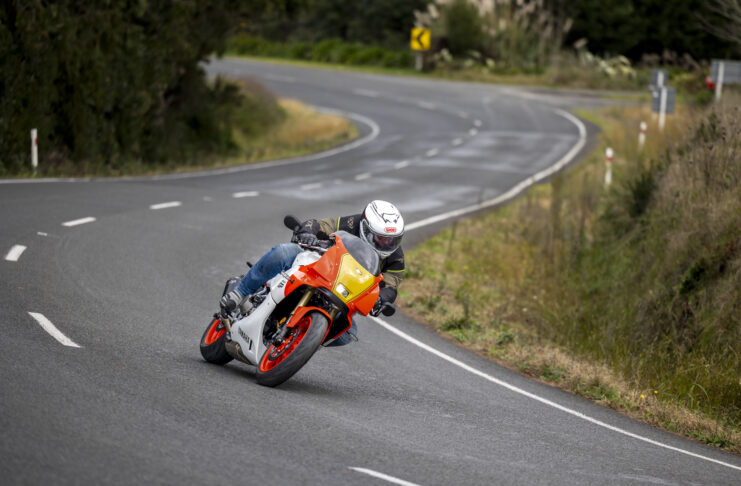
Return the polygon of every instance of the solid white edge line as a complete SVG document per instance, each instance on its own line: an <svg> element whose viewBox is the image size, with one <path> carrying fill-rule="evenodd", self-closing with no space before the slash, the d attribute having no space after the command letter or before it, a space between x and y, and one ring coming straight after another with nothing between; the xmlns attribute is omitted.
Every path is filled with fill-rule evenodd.
<svg viewBox="0 0 741 486"><path fill-rule="evenodd" d="M5 257L5 260L15 262L17 262L22 254L27 248L26 246L22 245L14 245L8 252Z"/></svg>
<svg viewBox="0 0 741 486"><path fill-rule="evenodd" d="M157 210L169 208L178 207L182 205L183 204L179 201L173 201L169 202L161 203L151 205L148 207L152 210Z"/></svg>
<svg viewBox="0 0 741 486"><path fill-rule="evenodd" d="M68 221L61 224L66 227L71 227L84 224L90 223L96 221L96 218L92 217L84 217L86 218L81 218L76 220Z"/></svg>
<svg viewBox="0 0 741 486"><path fill-rule="evenodd" d="M508 191L492 199L476 204L421 220L407 225L406 229L411 230L449 219L465 215L486 208L500 204L513 198L535 183L546 178L561 169L571 161L586 144L586 128L580 120L571 114L562 110L556 109L554 113L566 118L577 126L579 133L579 139L575 145L558 161L550 167L529 177L513 187Z"/></svg>
<svg viewBox="0 0 741 486"><path fill-rule="evenodd" d="M368 475L384 480L391 483L400 485L405 486L419 486L418 484L403 480L392 476L369 469L365 468L353 467L348 467L348 469Z"/></svg>
<svg viewBox="0 0 741 486"><path fill-rule="evenodd" d="M322 183L308 183L310 184L305 184L301 186L300 185L300 190L305 191L307 191L320 188L322 187Z"/></svg>
<svg viewBox="0 0 741 486"><path fill-rule="evenodd" d="M232 195L233 198L255 197L259 195L259 192L255 191L247 191L243 192L237 192Z"/></svg>
<svg viewBox="0 0 741 486"><path fill-rule="evenodd" d="M454 358L443 353L397 329L379 318L367 316L384 328L415 345L465 370L512 391L607 429L621 434L659 447L741 471L741 467L659 442L627 431L598 420L526 391L482 372ZM582 122L572 114L557 108L554 112L575 124L579 132L579 140L562 158L550 167L528 178L500 196L473 206L463 208L419 221L407 226L407 230L411 230L470 213L499 204L513 198L530 186L560 170L572 160L586 144L586 128Z"/></svg>
<svg viewBox="0 0 741 486"><path fill-rule="evenodd" d="M156 176L126 177L116 178L115 181L144 180L148 181L163 180L174 180L230 174L273 167L303 163L332 156L360 147L376 139L380 133L380 128L376 122L369 118L359 114L312 105L312 108L325 113L332 113L352 119L370 127L371 132L366 136L335 148L309 155L279 160L268 161L226 168L179 174L168 174ZM88 182L96 180L91 178L68 179L58 178L48 178L44 179L0 179L0 184L79 182Z"/></svg>
<svg viewBox="0 0 741 486"><path fill-rule="evenodd" d="M370 178L372 174L370 173L363 173L355 176L354 179L357 181L359 181Z"/></svg>
<svg viewBox="0 0 741 486"><path fill-rule="evenodd" d="M478 370L424 343L385 322L377 317L367 316L378 324L396 335L452 364L489 381L517 393L604 428L653 445L732 468L741 471L741 467L659 442L611 425L534 394Z"/></svg>
<svg viewBox="0 0 741 486"><path fill-rule="evenodd" d="M81 348L82 347L70 339L55 327L53 323L42 314L33 312L28 312L29 315L36 320L39 325L49 334L57 340L57 341L65 346L77 348Z"/></svg>

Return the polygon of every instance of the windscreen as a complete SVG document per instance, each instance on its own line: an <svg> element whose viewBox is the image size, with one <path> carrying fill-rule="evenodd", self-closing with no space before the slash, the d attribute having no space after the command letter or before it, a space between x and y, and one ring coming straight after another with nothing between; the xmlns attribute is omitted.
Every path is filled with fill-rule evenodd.
<svg viewBox="0 0 741 486"><path fill-rule="evenodd" d="M380 262L378 254L366 243L362 239L344 231L335 232L341 239L345 247L353 258L359 263L369 272L375 276L378 276L380 272Z"/></svg>

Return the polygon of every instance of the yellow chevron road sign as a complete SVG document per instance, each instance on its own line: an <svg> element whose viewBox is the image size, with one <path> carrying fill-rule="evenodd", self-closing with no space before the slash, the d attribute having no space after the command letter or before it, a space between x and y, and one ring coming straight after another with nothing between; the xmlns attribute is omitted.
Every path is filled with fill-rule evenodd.
<svg viewBox="0 0 741 486"><path fill-rule="evenodd" d="M431 37L429 29L421 28L412 28L411 35L411 49L419 51L427 51L430 47L430 41Z"/></svg>

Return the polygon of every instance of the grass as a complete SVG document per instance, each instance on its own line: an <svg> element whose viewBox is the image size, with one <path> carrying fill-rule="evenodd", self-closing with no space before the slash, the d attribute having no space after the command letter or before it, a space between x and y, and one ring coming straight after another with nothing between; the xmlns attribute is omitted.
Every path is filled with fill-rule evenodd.
<svg viewBox="0 0 741 486"><path fill-rule="evenodd" d="M614 90L619 93L606 92L605 97L632 100L637 98L643 99L648 96L643 92L631 93L631 91L645 91L645 84L641 84L644 76L632 81L618 80L612 81L605 75L588 70L570 69L570 75L564 76L560 70L550 70L542 74L508 73L489 72L474 68L444 69L434 69L421 72L408 68L338 64L327 62L291 59L277 57L244 55L227 51L228 57L247 60L330 70L360 72L372 74L395 75L425 78L434 78L455 81L475 82L534 87L545 87L562 90L575 89L591 89Z"/></svg>
<svg viewBox="0 0 741 486"><path fill-rule="evenodd" d="M266 132L256 137L250 137L236 129L235 137L242 153L235 162L253 162L297 156L328 149L342 143L352 140L358 136L357 128L348 120L338 115L319 112L299 101L294 99L281 99L278 103L287 115L286 119Z"/></svg>
<svg viewBox="0 0 741 486"><path fill-rule="evenodd" d="M651 424L741 454L741 278L741 96L729 92L723 104L706 110L680 105L661 134L647 107L620 107L579 114L602 126L601 146L577 166L534 188L517 201L486 215L460 221L407 254L409 273L399 298L404 309L466 347L530 376L577 393ZM615 150L612 187L604 187L604 150L608 145ZM642 119L650 123L645 148L637 149L638 127Z"/></svg>

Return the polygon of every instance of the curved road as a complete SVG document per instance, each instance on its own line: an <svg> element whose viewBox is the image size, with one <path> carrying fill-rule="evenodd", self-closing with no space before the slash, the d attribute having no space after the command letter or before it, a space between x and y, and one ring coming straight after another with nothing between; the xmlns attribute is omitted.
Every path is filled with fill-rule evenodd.
<svg viewBox="0 0 741 486"><path fill-rule="evenodd" d="M361 131L361 141L326 154L274 164L184 176L120 180L21 182L0 183L0 371L2 375L0 469L3 484L262 484L713 484L741 484L741 459L638 423L588 401L529 380L455 346L401 314L384 320L360 319L360 342L343 348L320 350L304 369L277 390L255 385L253 368L238 363L220 367L203 363L196 346L227 277L288 236L281 222L286 212L305 218L358 212L372 198L388 199L398 204L410 226L407 248L462 214L504 201L578 157L593 130L559 109L598 102L593 99L502 87L337 72L222 59L209 65L210 73L257 76L278 93L351 114Z"/></svg>

